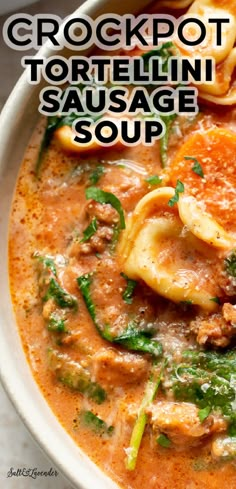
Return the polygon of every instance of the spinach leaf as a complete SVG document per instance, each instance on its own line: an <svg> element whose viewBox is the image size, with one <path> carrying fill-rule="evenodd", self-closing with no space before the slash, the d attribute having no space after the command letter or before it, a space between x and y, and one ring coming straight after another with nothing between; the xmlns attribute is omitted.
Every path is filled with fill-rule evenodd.
<svg viewBox="0 0 236 489"><path fill-rule="evenodd" d="M89 428L94 432L100 435L100 436L105 434L106 435L110 436L113 434L114 428L113 426L108 426L108 424L99 417L89 410L84 410L80 412L79 417L81 423L85 426Z"/></svg>
<svg viewBox="0 0 236 489"><path fill-rule="evenodd" d="M99 164L91 174L89 177L90 183L93 185L95 185L99 180L105 172L105 170L104 166L100 165Z"/></svg>
<svg viewBox="0 0 236 489"><path fill-rule="evenodd" d="M62 308L76 308L77 306L77 300L74 296L70 294L61 287L55 278L51 278L47 291L43 298L42 297L43 302L44 302L48 301L51 297L55 301L58 306Z"/></svg>
<svg viewBox="0 0 236 489"><path fill-rule="evenodd" d="M175 189L175 193L174 197L171 198L168 203L169 206L172 207L179 201L179 194L184 192L184 184L179 180L177 180L176 188Z"/></svg>
<svg viewBox="0 0 236 489"><path fill-rule="evenodd" d="M97 229L97 219L95 218L93 218L91 222L88 226L83 232L84 237L80 240L80 243L83 243L87 241L96 233Z"/></svg>
<svg viewBox="0 0 236 489"><path fill-rule="evenodd" d="M54 259L49 255L40 255L36 252L32 257L37 259L37 263L39 271L39 277L38 275L40 296L43 302L47 302L49 299L53 299L54 303L53 310L47 318L45 318L45 324L48 330L49 331L55 333L68 333L66 326L66 315L65 308L73 309L77 309L77 299L62 288L58 282L56 265Z"/></svg>
<svg viewBox="0 0 236 489"><path fill-rule="evenodd" d="M225 259L224 264L226 273L230 276L236 278L236 250L233 250L227 258Z"/></svg>
<svg viewBox="0 0 236 489"><path fill-rule="evenodd" d="M59 381L71 389L77 391L81 393L98 404L102 403L106 400L107 396L105 390L97 383L92 381L89 371L81 366L79 362L76 362L70 359L70 358L67 354L61 353L54 349L48 349L48 360L50 369L53 371Z"/></svg>
<svg viewBox="0 0 236 489"><path fill-rule="evenodd" d="M91 292L92 276L90 273L77 278L77 282L85 302L88 311L93 321L98 332L102 338L112 343L121 345L123 347L129 350L148 353L158 358L162 353L162 347L159 342L150 338L151 334L150 331L145 331L137 329L134 322L130 322L125 330L121 334L116 336L112 335L109 325L101 325L97 318L95 305L92 299Z"/></svg>
<svg viewBox="0 0 236 489"><path fill-rule="evenodd" d="M79 114L73 111L72 113L62 116L60 114L47 117L47 123L44 135L40 147L36 164L35 173L38 179L41 167L42 159L44 152L48 147L50 143L53 133L59 128L64 126L68 126L72 127L74 121L82 117L88 117L89 114ZM77 87L81 92L86 85L78 84ZM94 121L98 120L102 115L97 116L93 116L89 115ZM62 92L62 99L64 95L68 87Z"/></svg>
<svg viewBox="0 0 236 489"><path fill-rule="evenodd" d="M210 410L215 410L223 415L229 424L229 432L230 436L235 436L236 432L236 415L234 407L234 403L236 398L236 351L234 350L224 353L213 351L186 350L183 354L183 362L176 367L172 366L170 377L172 384L171 388L175 398L180 401L195 403L200 409L199 416L202 421L210 412Z"/></svg>
<svg viewBox="0 0 236 489"><path fill-rule="evenodd" d="M167 42L162 44L161 46L149 51L142 54L142 57L144 61L144 67L146 70L149 66L149 60L153 57L158 57L162 58L162 68L163 72L167 72L168 70L168 61L171 56L173 56L174 52L172 51L176 51L175 45L171 42L169 41Z"/></svg>
<svg viewBox="0 0 236 489"><path fill-rule="evenodd" d="M92 299L90 287L92 283L92 275L94 274L86 274L77 278L77 282L82 295L89 313L95 324L96 324L96 317L95 304L94 304Z"/></svg>
<svg viewBox="0 0 236 489"><path fill-rule="evenodd" d="M46 129L45 130L40 147L36 163L35 172L37 178L39 175L40 170L42 161L42 159L44 152L47 148L48 147L53 133L56 129L58 124L58 117L56 116L49 116L47 119Z"/></svg>
<svg viewBox="0 0 236 489"><path fill-rule="evenodd" d="M135 327L135 323L131 321L128 325L124 332L117 336L112 338L112 342L120 344L123 347L133 351L139 351L144 353L148 353L156 357L160 356L162 352L162 348L161 344L157 341L151 339L151 335L150 331L139 330Z"/></svg>
<svg viewBox="0 0 236 489"><path fill-rule="evenodd" d="M122 272L120 275L127 281L127 286L125 290L122 295L123 300L128 304L132 304L133 300L133 296L132 298L137 282L134 280L130 279L127 275Z"/></svg>
<svg viewBox="0 0 236 489"><path fill-rule="evenodd" d="M56 278L57 276L57 272L55 263L53 259L50 255L39 255L38 253L34 253L33 256L33 258L38 260L38 262L42 267L43 271L50 271Z"/></svg>
<svg viewBox="0 0 236 489"><path fill-rule="evenodd" d="M48 301L51 297L55 301L58 306L62 308L77 308L77 300L74 296L70 294L59 285L57 278L57 271L55 262L51 256L47 255L43 256L44 255L34 254L33 257L37 259L42 268L41 271L41 275L46 278L44 285L44 287L47 282L47 289L46 294L42 297L43 302Z"/></svg>
<svg viewBox="0 0 236 489"><path fill-rule="evenodd" d="M201 423L203 423L205 420L209 415L211 411L211 407L210 406L206 406L205 408L199 410L198 415Z"/></svg>
<svg viewBox="0 0 236 489"><path fill-rule="evenodd" d="M205 371L198 368L193 369L192 367L183 366L178 368L178 376L173 383L173 392L177 400L182 401L195 403L198 407L202 409L210 406L213 409L220 409L223 414L228 415L232 409L232 403L235 398L235 392L229 381L212 373L211 375Z"/></svg>
<svg viewBox="0 0 236 489"><path fill-rule="evenodd" d="M236 349L231 350L223 353L215 351L191 350L187 350L183 352L183 359L188 363L195 367L197 366L211 372L214 372L215 374L228 380L230 380L231 376L236 374Z"/></svg>
<svg viewBox="0 0 236 489"><path fill-rule="evenodd" d="M91 186L93 187L88 187L86 190L86 199L92 199L100 203L101 204L110 204L118 213L120 217L120 227L121 229L125 229L125 221L124 214L121 203L120 202L118 198L113 194L109 192L106 192L96 187Z"/></svg>
<svg viewBox="0 0 236 489"><path fill-rule="evenodd" d="M168 62L171 56L176 55L180 55L180 54L175 45L171 42L166 42L161 46L157 48L143 54L142 57L144 60L144 67L147 71L149 64L149 60L154 56L159 56L162 60L162 71L167 73L168 69ZM166 129L164 136L160 140L160 155L161 159L162 167L165 167L167 163L167 153L170 134L171 128L173 123L177 116L177 114L170 115L159 115L160 119L165 123Z"/></svg>
<svg viewBox="0 0 236 489"><path fill-rule="evenodd" d="M63 319L56 311L50 314L49 320L47 324L47 329L52 332L64 333L66 332L65 319Z"/></svg>
<svg viewBox="0 0 236 489"><path fill-rule="evenodd" d="M76 119L78 119L79 115L75 113L71 113L71 114L64 116L58 116L60 115L49 116L47 119L47 123L43 138L40 147L37 160L36 165L35 171L36 177L39 177L39 173L41 168L42 158L45 151L48 147L50 143L53 133L59 128L66 125L71 127Z"/></svg>

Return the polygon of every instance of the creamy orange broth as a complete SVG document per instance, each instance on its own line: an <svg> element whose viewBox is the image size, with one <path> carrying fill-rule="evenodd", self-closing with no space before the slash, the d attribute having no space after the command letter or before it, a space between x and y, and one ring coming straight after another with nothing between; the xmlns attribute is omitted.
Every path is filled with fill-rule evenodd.
<svg viewBox="0 0 236 489"><path fill-rule="evenodd" d="M185 443L173 442L171 448L163 448L156 443L157 434L148 421L143 437L135 470L131 472L125 468L125 460L135 420L152 367L151 355L126 350L120 346L109 343L99 335L87 310L76 281L77 277L95 271L92 293L102 323L109 323L116 334L125 328L128 318L136 317L156 330L154 337L162 343L164 351L171 352L178 364L182 350L196 346L196 334L189 329L189 323L209 317L199 309L172 302L159 296L140 279L135 290L132 304L125 303L121 297L127 284L120 274L123 270L122 260L119 254L119 247L112 251L110 241L117 214L112 210L115 221L109 221L110 204L103 206L104 217L108 208L108 222L98 221L106 236L89 248L90 241L81 245L78 240L96 212L96 203L85 199L85 188L89 186L89 177L99 164L105 169L96 186L117 196L122 204L126 218L131 215L140 199L154 188L145 179L152 175L163 175L162 185L175 186L177 178L185 182L185 189L204 200L204 195L209 195L216 184L220 196L219 186L234 186L234 180L228 166L217 170L214 182L211 163L209 174L206 166L205 185L196 175L182 168L181 148L200 132L204 135L208 129L219 127L228 130L236 146L235 109L220 110L216 108L203 106L201 114L192 120L179 117L177 126L169 141L169 165L166 171L161 168L158 143L148 148L141 146L131 148L103 149L82 155L66 153L54 137L44 155L39 178L35 177L35 165L40 141L44 131L45 122L41 121L36 129L26 153L17 182L10 223L9 244L9 265L12 299L24 349L35 379L56 416L75 441L91 458L103 470L123 488L187 489L222 488L227 483L229 489L236 488L236 473L234 461L223 462L211 458L212 432L202 438L200 443L189 443L188 436ZM45 321L46 313L39 287L37 259L31 257L36 253L56 257L59 284L78 301L78 310L66 309L66 323L68 331L62 334L48 331ZM53 348L89 369L93 380L99 383L107 392L107 399L100 404L58 381L48 362L48 348ZM115 428L111 436L100 435L81 423L79 413L88 409ZM208 197L209 210L215 219L222 217L221 224L226 223L229 230L235 232L234 214L225 207L223 218L212 196L212 206ZM215 251L214 258L209 245L209 259L216 278L224 253ZM155 400L156 404L167 399L165 393L160 389ZM235 207L235 198L230 193L231 205ZM191 156L195 157L194 146L190 145ZM179 252L177 247L173 251L175 261ZM232 296L226 300L224 295L222 302L231 302ZM115 362L111 361L109 354L115 355ZM204 170L204 154L201 161ZM103 361L99 355L105 354Z"/></svg>

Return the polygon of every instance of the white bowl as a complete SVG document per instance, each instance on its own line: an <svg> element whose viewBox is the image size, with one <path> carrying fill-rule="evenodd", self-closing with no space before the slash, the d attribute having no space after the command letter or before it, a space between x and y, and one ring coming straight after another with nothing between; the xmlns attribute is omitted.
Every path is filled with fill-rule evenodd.
<svg viewBox="0 0 236 489"><path fill-rule="evenodd" d="M118 486L108 478L84 453L75 443L62 427L46 402L33 377L22 348L12 306L9 287L8 272L8 224L12 199L19 167L30 137L39 117L37 109L38 105L38 96L43 84L35 86L27 84L25 72L16 85L5 105L0 118L0 132L1 136L0 153L0 292L0 332L1 336L0 347L0 372L3 385L23 421L39 445L58 468L70 481L76 488L90 489L96 487L96 489L114 489ZM104 13L132 13L145 7L151 0L127 0L123 2L116 0L88 0L72 15L77 16L82 13L89 15L94 18ZM47 57L52 55L56 52L51 52L50 46L46 44L37 55ZM58 54L69 56L68 50L62 49Z"/></svg>

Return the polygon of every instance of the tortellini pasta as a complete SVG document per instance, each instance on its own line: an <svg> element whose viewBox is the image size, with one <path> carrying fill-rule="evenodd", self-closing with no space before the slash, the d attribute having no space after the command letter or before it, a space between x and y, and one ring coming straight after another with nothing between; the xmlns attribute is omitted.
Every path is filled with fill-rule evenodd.
<svg viewBox="0 0 236 489"><path fill-rule="evenodd" d="M214 83L210 85L204 84L200 86L199 95L201 99L206 100L212 103L219 105L232 105L236 103L236 87L232 81L232 76L236 66L236 47L230 53L223 63L220 64L216 69L216 78Z"/></svg>
<svg viewBox="0 0 236 489"><path fill-rule="evenodd" d="M192 196L180 196L178 204L179 215L182 221L195 236L207 243L217 248L231 248L233 245L233 241L230 235L206 212L201 208L201 204Z"/></svg>
<svg viewBox="0 0 236 489"><path fill-rule="evenodd" d="M213 0L195 0L189 9L188 14L199 16L201 19L205 19L206 23L207 38L203 43L198 46L188 47L184 49L188 50L190 55L212 56L217 64L225 60L230 53L234 45L236 36L236 27L235 8L230 7L235 3L234 0L230 0L221 8L222 2ZM215 19L229 19L231 22L222 24L222 46L216 46L216 24L209 24L207 21L208 18Z"/></svg>
<svg viewBox="0 0 236 489"><path fill-rule="evenodd" d="M216 65L216 75L215 80L212 84L206 83L198 85L199 97L203 99L219 105L231 105L236 103L236 87L233 86L232 77L236 64L236 48L234 48L236 37L236 5L234 0L225 1L223 0L195 0L188 10L187 15L200 16L201 19L216 18L223 19L225 18L230 19L230 23L222 25L222 46L216 46L216 25L212 24L206 23L207 33L207 40L198 46L186 47L188 46L178 45L178 40L174 41L184 55L193 56L213 57ZM189 27L189 36L191 37L193 31L191 25Z"/></svg>
<svg viewBox="0 0 236 489"><path fill-rule="evenodd" d="M199 306L208 311L214 311L217 305L212 299L220 293L216 278L217 249L221 248L226 250L232 247L232 239L216 221L208 214L201 210L195 199L191 197L180 196L178 204L172 207L168 206L168 202L175 194L175 189L171 187L164 187L151 192L141 199L128 223L127 227L122 236L119 248L119 252L122 268L129 277L135 280L141 279L160 295L177 303L187 301Z"/></svg>
<svg viewBox="0 0 236 489"><path fill-rule="evenodd" d="M226 59L219 67L216 71L216 79L214 84L210 85L202 85L199 94L200 98L208 101L215 104L220 105L224 105L228 106L232 105L236 103L236 86L232 82L232 76L234 71L236 67L236 48L234 48Z"/></svg>

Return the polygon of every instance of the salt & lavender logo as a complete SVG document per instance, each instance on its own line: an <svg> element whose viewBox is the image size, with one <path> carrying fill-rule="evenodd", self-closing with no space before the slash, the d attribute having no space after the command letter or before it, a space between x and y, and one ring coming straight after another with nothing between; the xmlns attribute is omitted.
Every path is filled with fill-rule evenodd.
<svg viewBox="0 0 236 489"><path fill-rule="evenodd" d="M7 473L7 478L14 477L29 477L33 479L37 479L37 477L57 477L59 474L55 469L51 468L48 470L40 470L37 468L28 468L24 467L20 468L16 468L11 467L9 471Z"/></svg>

